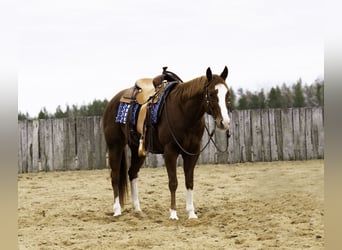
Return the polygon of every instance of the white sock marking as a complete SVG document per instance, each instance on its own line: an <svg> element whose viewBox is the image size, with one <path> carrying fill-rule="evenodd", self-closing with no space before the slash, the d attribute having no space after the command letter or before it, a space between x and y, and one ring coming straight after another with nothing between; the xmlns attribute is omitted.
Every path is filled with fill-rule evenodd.
<svg viewBox="0 0 342 250"><path fill-rule="evenodd" d="M137 178L136 178L131 181L131 196L133 207L135 211L141 211L140 204L138 196L138 185L137 180L138 182Z"/></svg>
<svg viewBox="0 0 342 250"><path fill-rule="evenodd" d="M179 219L177 215L177 211L172 209L170 209L170 215L169 219L176 220L178 220Z"/></svg>
<svg viewBox="0 0 342 250"><path fill-rule="evenodd" d="M112 216L117 216L121 215L121 207L119 199L119 197L116 197L115 200L113 207L113 208L114 215Z"/></svg>
<svg viewBox="0 0 342 250"><path fill-rule="evenodd" d="M187 189L186 194L186 210L188 211L189 217L187 218L192 219L198 218L196 214L195 214L193 202L193 190L189 189Z"/></svg>

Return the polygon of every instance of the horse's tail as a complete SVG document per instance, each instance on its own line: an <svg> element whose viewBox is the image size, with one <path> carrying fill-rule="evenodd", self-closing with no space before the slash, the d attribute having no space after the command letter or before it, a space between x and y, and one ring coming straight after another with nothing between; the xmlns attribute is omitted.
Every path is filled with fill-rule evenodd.
<svg viewBox="0 0 342 250"><path fill-rule="evenodd" d="M120 204L123 208L124 207L125 201L126 198L128 193L127 182L128 177L127 170L127 162L126 147L124 147L121 158L120 172L119 179L119 198Z"/></svg>

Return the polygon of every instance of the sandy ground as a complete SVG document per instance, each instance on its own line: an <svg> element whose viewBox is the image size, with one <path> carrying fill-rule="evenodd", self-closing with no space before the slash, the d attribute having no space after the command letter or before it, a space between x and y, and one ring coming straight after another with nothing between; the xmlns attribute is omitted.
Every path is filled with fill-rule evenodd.
<svg viewBox="0 0 342 250"><path fill-rule="evenodd" d="M19 249L276 249L324 249L324 228L323 224L324 210L324 164L322 160L306 161L234 164L230 165L198 165L195 170L195 184L194 201L198 219L188 220L185 208L185 195L184 180L182 168L178 168L179 185L177 195L179 221L168 220L170 199L166 168L141 168L139 181L141 213L133 212L129 201L125 207L122 216L118 218L112 216L113 197L108 170L40 173L36 174L20 174L18 178L18 241Z"/></svg>

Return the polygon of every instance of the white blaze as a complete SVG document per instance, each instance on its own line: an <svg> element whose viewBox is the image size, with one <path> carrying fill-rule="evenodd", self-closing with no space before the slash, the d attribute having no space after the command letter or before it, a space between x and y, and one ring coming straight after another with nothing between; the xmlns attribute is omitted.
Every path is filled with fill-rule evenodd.
<svg viewBox="0 0 342 250"><path fill-rule="evenodd" d="M226 85L222 84L217 84L214 88L218 90L218 95L219 105L221 110L222 118L223 116L223 121L222 121L225 127L225 129L227 129L229 128L230 118L229 116L225 98L228 90L226 86Z"/></svg>

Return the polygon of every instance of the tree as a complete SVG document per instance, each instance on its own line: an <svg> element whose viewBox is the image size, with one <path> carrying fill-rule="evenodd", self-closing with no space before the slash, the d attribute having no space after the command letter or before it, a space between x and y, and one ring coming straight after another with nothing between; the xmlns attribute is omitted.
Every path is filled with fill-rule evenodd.
<svg viewBox="0 0 342 250"><path fill-rule="evenodd" d="M283 83L280 89L281 93L281 101L280 99L281 104L280 104L279 108L288 108L293 107L293 92L290 87L289 87L284 83Z"/></svg>
<svg viewBox="0 0 342 250"><path fill-rule="evenodd" d="M42 109L41 109L38 115L38 119L48 119L50 117L45 107Z"/></svg>
<svg viewBox="0 0 342 250"><path fill-rule="evenodd" d="M258 109L259 108L262 109L266 108L266 99L264 91L264 89L261 89L261 90L258 95L259 105Z"/></svg>
<svg viewBox="0 0 342 250"><path fill-rule="evenodd" d="M18 114L18 120L20 121L24 120L29 119L29 117L28 113L24 114L19 111Z"/></svg>
<svg viewBox="0 0 342 250"><path fill-rule="evenodd" d="M230 90L230 110L234 110L236 107L236 95L234 90L233 89L232 87Z"/></svg>
<svg viewBox="0 0 342 250"><path fill-rule="evenodd" d="M303 93L302 82L300 78L297 82L297 84L295 84L293 88L294 88L294 92L293 107L304 107L305 105L305 98Z"/></svg>
<svg viewBox="0 0 342 250"><path fill-rule="evenodd" d="M316 81L316 97L318 104L318 106L324 106L324 81Z"/></svg>
<svg viewBox="0 0 342 250"><path fill-rule="evenodd" d="M65 115L67 114L63 112L59 104L56 109L56 111L54 115L55 118L63 118L68 117Z"/></svg>
<svg viewBox="0 0 342 250"><path fill-rule="evenodd" d="M283 104L282 103L282 97L281 92L278 86L276 88L272 87L268 95L267 102L267 106L270 108L282 108Z"/></svg>
<svg viewBox="0 0 342 250"><path fill-rule="evenodd" d="M244 93L242 88L239 88L238 91L238 93L240 97L238 101L238 109L242 110L243 109L247 109L248 107L248 101L247 97Z"/></svg>

